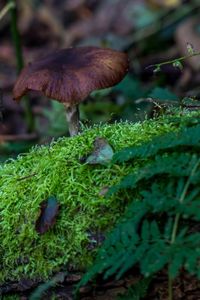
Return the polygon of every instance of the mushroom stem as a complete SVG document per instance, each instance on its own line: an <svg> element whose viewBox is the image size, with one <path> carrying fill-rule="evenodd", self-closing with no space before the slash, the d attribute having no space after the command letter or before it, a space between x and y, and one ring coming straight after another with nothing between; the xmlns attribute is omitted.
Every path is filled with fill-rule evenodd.
<svg viewBox="0 0 200 300"><path fill-rule="evenodd" d="M70 136L74 136L77 135L80 130L79 117L79 111L78 106L69 107L65 106L66 110L66 118L68 123Z"/></svg>

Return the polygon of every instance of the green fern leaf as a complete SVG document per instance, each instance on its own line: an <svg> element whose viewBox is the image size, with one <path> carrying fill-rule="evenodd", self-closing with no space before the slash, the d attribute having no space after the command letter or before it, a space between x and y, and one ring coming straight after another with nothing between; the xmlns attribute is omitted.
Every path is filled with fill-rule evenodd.
<svg viewBox="0 0 200 300"><path fill-rule="evenodd" d="M138 170L138 171L125 176L119 184L110 188L108 192L108 196L109 196L123 189L132 189L136 187L139 181L144 180L148 180L153 177L157 175L167 175L171 177L176 177L189 176L192 166L198 161L198 157L193 155L192 153L176 153L176 152L166 156L160 155L156 156L154 161L150 163L146 166Z"/></svg>
<svg viewBox="0 0 200 300"><path fill-rule="evenodd" d="M156 138L151 142L145 143L140 146L127 148L119 152L114 155L114 163L122 162L126 162L130 160L137 159L137 170L127 175L116 185L109 190L108 196L119 191L119 190L129 192L130 188L134 199L127 208L124 214L103 243L99 250L94 264L82 279L78 286L84 285L101 272L105 279L114 275L119 279L129 270L136 265L139 266L141 273L146 276L150 276L161 270L165 267L168 267L170 277L176 277L179 273L180 269L184 268L192 274L194 274L200 278L200 233L196 232L196 226L198 229L200 218L200 166L199 152L200 146L200 119L196 119L186 124L188 127L184 128L177 133L172 133Z"/></svg>
<svg viewBox="0 0 200 300"><path fill-rule="evenodd" d="M162 136L154 138L153 140L142 145L137 147L129 147L122 150L114 154L113 159L113 163L121 162L125 162L131 159L139 158L146 159L149 157L156 155L160 150L164 151L169 150L173 148L174 149L179 146L195 147L200 148L200 134L199 136L200 128L199 124L192 127L182 129L182 130L176 133L168 133Z"/></svg>

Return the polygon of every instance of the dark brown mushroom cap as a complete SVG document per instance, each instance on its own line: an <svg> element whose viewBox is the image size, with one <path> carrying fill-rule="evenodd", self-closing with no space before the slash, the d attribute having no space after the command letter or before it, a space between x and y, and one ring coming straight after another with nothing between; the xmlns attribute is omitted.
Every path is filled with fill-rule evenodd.
<svg viewBox="0 0 200 300"><path fill-rule="evenodd" d="M114 85L121 81L127 72L128 70L128 58L126 54L121 52L110 49L93 47L80 47L76 48L62 49L39 60L25 67L20 74L15 84L13 91L14 100L18 100L30 90L33 90L41 92L46 96L64 103L69 106L75 105L85 99L92 91L109 87Z"/></svg>

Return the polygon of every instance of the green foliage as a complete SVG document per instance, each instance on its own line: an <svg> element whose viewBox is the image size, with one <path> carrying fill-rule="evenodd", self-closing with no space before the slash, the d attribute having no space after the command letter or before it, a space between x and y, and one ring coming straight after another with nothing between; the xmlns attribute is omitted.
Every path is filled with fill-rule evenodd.
<svg viewBox="0 0 200 300"><path fill-rule="evenodd" d="M173 93L168 89L166 88L156 87L150 92L149 97L150 97L154 99L165 100L169 100L178 101L179 98Z"/></svg>
<svg viewBox="0 0 200 300"><path fill-rule="evenodd" d="M21 141L17 142L13 141L14 142L5 142L0 144L0 162L7 161L5 160L11 157L17 157L18 153L23 153L28 151L32 146L33 148L34 143L33 141L27 142L29 141Z"/></svg>
<svg viewBox="0 0 200 300"><path fill-rule="evenodd" d="M137 165L137 168L124 177L119 183L111 188L108 195L112 195L117 193L122 196L127 192L132 194L132 201L118 223L111 232L97 253L97 257L93 265L81 280L79 286L84 285L99 273L103 273L105 279L114 275L118 279L124 275L124 273L136 265L139 265L141 273L147 277L153 275L167 266L170 278L176 277L181 269L183 268L191 274L195 275L200 279L200 269L199 265L200 253L200 233L194 228L198 228L200 219L200 213L199 209L200 205L200 160L199 156L200 138L200 118L195 118L190 120L179 132L171 132L135 147L126 148L115 154L113 161L113 165L119 164L133 165Z"/></svg>
<svg viewBox="0 0 200 300"><path fill-rule="evenodd" d="M141 83L138 79L133 77L129 75L127 75L120 83L113 87L112 91L118 91L120 92L128 99L136 100L137 99L145 96L146 94L144 90L144 87L142 87Z"/></svg>
<svg viewBox="0 0 200 300"><path fill-rule="evenodd" d="M199 119L190 120L192 126L196 123L196 126L189 127L185 127L180 131L175 133L171 132L165 135L157 137L153 142L151 141L144 143L138 147L134 147L124 148L123 150L119 151L114 155L113 160L115 163L120 162L124 162L133 159L137 158L144 159L157 154L164 150L169 149L169 150L179 146L186 147L200 147L200 138L199 134L200 128L200 123Z"/></svg>
<svg viewBox="0 0 200 300"><path fill-rule="evenodd" d="M127 293L122 296L120 296L116 299L119 300L139 300L144 298L147 294L148 288L151 281L151 278L144 278L140 280L135 284L128 289Z"/></svg>
<svg viewBox="0 0 200 300"><path fill-rule="evenodd" d="M20 155L17 160L11 160L4 164L0 164L0 211L1 215L0 222L0 241L2 246L0 250L1 259L0 282L25 278L46 280L55 272L59 271L62 266L65 270L70 262L75 267L85 267L92 262L96 250L90 250L91 236L95 236L98 231L103 235L112 227L124 212L127 205L136 194L135 190L124 194L122 199L120 193L107 198L100 193L105 187L117 185L125 176L140 168L144 162L139 159L134 159L134 163L124 162L120 164L92 165L82 162L81 158L86 157L93 152L95 139L100 137L105 139L116 153L126 146L140 145L156 136L173 131L177 132L186 124L194 125L194 116L198 116L198 113L180 114L172 116L163 116L158 119L135 124L127 123L120 123L111 125L97 126L91 129L85 129L83 133L73 138L63 137L47 146L37 146L28 153ZM36 223L40 214L41 203L51 195L56 196L60 209L56 219L55 225L43 234L37 234ZM137 189L138 199L142 198ZM145 179L141 178L138 184Z"/></svg>
<svg viewBox="0 0 200 300"><path fill-rule="evenodd" d="M37 130L42 134L44 134L57 137L57 136L61 135L65 135L67 131L68 125L66 121L66 119L64 107L62 104L56 101L51 101L51 109L44 108L43 113L43 114L46 118L48 121L48 127L46 128L42 128L44 127L39 124L37 124Z"/></svg>
<svg viewBox="0 0 200 300"><path fill-rule="evenodd" d="M178 130L185 118L177 115L178 122L170 121L170 117L162 117L156 120L152 120L134 124L128 123L120 123L111 125L97 126L91 129L85 129L83 133L73 138L63 137L47 146L36 146L29 153L20 155L17 160L11 160L4 164L0 164L0 211L1 215L0 222L0 241L2 246L0 250L1 258L0 283L6 280L17 280L21 278L41 279L45 280L49 278L53 272L57 272L62 267L67 268L68 262L79 268L90 263L94 254L89 248L91 242L88 231L94 233L99 232L103 233L113 226L124 210L130 199L128 195L124 201L117 195L107 199L99 193L107 186L116 184L136 167L129 165L113 166L109 164L104 166L100 165L91 165L80 162L82 157L86 157L93 151L95 138L100 137L106 139L114 151L118 151L126 146L137 145L149 140L153 137L173 130ZM55 196L59 204L60 209L54 226L42 235L38 234L35 227L40 211L41 203L51 195Z"/></svg>
<svg viewBox="0 0 200 300"><path fill-rule="evenodd" d="M152 104L144 102L138 103L135 100L146 97L149 89L144 89L141 83L137 78L130 75L127 75L120 83L113 87L108 89L93 92L90 96L93 100L91 101L89 100L85 103L81 104L80 108L81 116L81 120L90 124L102 122L106 122L114 120L127 120L135 122L139 120L144 120L149 112L151 105Z"/></svg>

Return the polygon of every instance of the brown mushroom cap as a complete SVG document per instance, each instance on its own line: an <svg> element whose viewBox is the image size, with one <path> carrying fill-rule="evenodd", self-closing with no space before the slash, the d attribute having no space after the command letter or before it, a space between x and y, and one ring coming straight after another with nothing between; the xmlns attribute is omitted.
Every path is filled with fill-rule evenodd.
<svg viewBox="0 0 200 300"><path fill-rule="evenodd" d="M70 107L77 104L86 98L92 91L109 87L114 85L121 81L127 72L128 70L128 58L126 54L115 50L95 47L80 47L76 48L62 49L39 60L25 67L20 74L15 84L13 91L14 100L18 100L30 90L33 90L41 92L46 96L57 100Z"/></svg>

